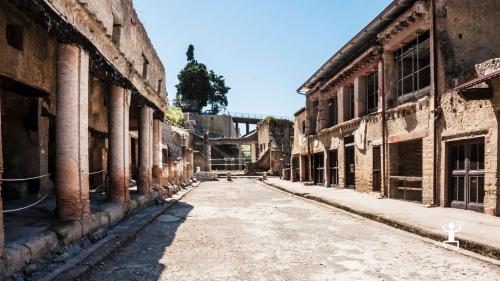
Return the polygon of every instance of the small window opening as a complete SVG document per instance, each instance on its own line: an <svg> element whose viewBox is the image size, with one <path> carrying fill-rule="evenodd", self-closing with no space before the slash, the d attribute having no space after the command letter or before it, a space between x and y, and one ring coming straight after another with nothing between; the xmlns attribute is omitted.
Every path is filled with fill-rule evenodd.
<svg viewBox="0 0 500 281"><path fill-rule="evenodd" d="M367 103L368 109L367 107L368 114L375 112L377 112L378 108L378 76L377 72L374 73L366 77L367 81L366 86Z"/></svg>
<svg viewBox="0 0 500 281"><path fill-rule="evenodd" d="M23 49L23 39L24 31L22 26L18 25L7 25L6 30L6 35L7 43L14 48L19 50L22 51Z"/></svg>
<svg viewBox="0 0 500 281"><path fill-rule="evenodd" d="M334 97L328 100L328 127L331 127L337 125L337 118L338 114L337 109L337 99L338 98Z"/></svg>
<svg viewBox="0 0 500 281"><path fill-rule="evenodd" d="M161 91L162 85L162 81L163 83L162 79L159 79L158 82L158 88L157 92L160 93Z"/></svg>
<svg viewBox="0 0 500 281"><path fill-rule="evenodd" d="M144 54L143 55L143 74L142 72L143 79L147 79L148 70L149 62Z"/></svg>
<svg viewBox="0 0 500 281"><path fill-rule="evenodd" d="M112 40L114 44L119 45L121 36L122 25L113 23L113 27L112 36Z"/></svg>
<svg viewBox="0 0 500 281"><path fill-rule="evenodd" d="M355 116L355 106L354 89L354 85L352 85L348 87L347 94L347 108L343 109L345 110L344 113L345 121L347 121L353 119Z"/></svg>

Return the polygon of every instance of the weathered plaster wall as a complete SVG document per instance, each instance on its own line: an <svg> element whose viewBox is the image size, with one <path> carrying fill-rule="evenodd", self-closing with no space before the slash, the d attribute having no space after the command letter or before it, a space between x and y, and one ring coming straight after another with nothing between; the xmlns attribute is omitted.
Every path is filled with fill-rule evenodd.
<svg viewBox="0 0 500 281"><path fill-rule="evenodd" d="M449 190L448 186L449 166L449 155L447 150L449 142L478 138L483 138L485 145L485 181L484 183L485 195L484 201L485 213L498 216L499 212L498 199L499 195L498 172L499 167L497 163L499 155L498 143L498 114L500 107L500 79L496 78L489 83L493 90L493 100L467 100L455 92L449 92L444 94L441 99L442 117L439 123L441 144L440 142L442 154L440 158L439 189L440 206L448 206L449 202Z"/></svg>
<svg viewBox="0 0 500 281"><path fill-rule="evenodd" d="M143 66L144 61L143 54L149 62L148 73L147 77L141 77L154 91L158 91L158 81L162 79L162 86L159 93L161 97L166 97L166 91L164 75L164 68L162 63L152 45L145 29L143 25L140 21L135 11L131 0L78 0L90 14L94 16L98 21L102 22L102 28L106 35L110 37L113 35L113 29L114 25L121 25L120 39L117 43L117 47L130 63L136 73L142 76Z"/></svg>
<svg viewBox="0 0 500 281"><path fill-rule="evenodd" d="M475 65L492 58L500 57L500 32L498 32L498 19L500 15L500 1L494 0L436 0L436 28L438 60L438 89L439 93L445 93L462 83L476 77Z"/></svg>
<svg viewBox="0 0 500 281"><path fill-rule="evenodd" d="M306 138L302 127L305 120L305 118L306 114L304 110L303 112L296 116L294 122L294 135L292 149L292 155L301 154L306 154L307 152L307 140Z"/></svg>
<svg viewBox="0 0 500 281"><path fill-rule="evenodd" d="M6 1L2 0L0 3L0 51L0 75L17 81L46 93L55 93L55 52L56 40L48 35L47 29L16 9ZM5 36L7 24L21 25L24 31L23 42L23 50L19 50L9 45Z"/></svg>

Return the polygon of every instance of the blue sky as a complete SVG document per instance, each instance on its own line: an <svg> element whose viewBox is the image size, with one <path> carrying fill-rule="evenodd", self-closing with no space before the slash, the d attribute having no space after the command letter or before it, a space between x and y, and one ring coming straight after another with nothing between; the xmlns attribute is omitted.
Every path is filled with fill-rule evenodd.
<svg viewBox="0 0 500 281"><path fill-rule="evenodd" d="M178 72L187 64L185 54L189 44L195 45L195 56L198 61L206 64L208 68L225 77L227 85L231 87L228 111L289 116L304 105L304 96L297 94L296 89L306 80L332 55L367 24L392 1L388 0L191 0L133 0L136 9L166 69L167 89L170 101L174 98Z"/></svg>

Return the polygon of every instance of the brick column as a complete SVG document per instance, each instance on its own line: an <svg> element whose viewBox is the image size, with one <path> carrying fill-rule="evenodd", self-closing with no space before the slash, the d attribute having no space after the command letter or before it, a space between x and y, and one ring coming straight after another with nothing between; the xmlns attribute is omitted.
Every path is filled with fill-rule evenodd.
<svg viewBox="0 0 500 281"><path fill-rule="evenodd" d="M386 108L391 108L397 105L397 69L395 60L393 52L385 51L382 56L383 64L384 91Z"/></svg>
<svg viewBox="0 0 500 281"><path fill-rule="evenodd" d="M139 166L137 186L138 186L138 191L142 194L148 193L151 189L152 173L151 158L152 145L151 140L152 114L152 110L148 106L144 106L140 108L139 125Z"/></svg>
<svg viewBox="0 0 500 281"><path fill-rule="evenodd" d="M121 203L129 201L129 150L129 118L130 94L124 89L118 86L113 85L110 87L109 106L109 154L108 167L109 185L108 197L111 201Z"/></svg>
<svg viewBox="0 0 500 281"><path fill-rule="evenodd" d="M299 181L302 182L306 181L306 160L305 156L300 155L299 164Z"/></svg>
<svg viewBox="0 0 500 281"><path fill-rule="evenodd" d="M80 220L88 218L90 214L89 191L88 175L89 171L88 154L88 96L89 74L89 57L86 52L75 46L67 44L59 44L57 62L57 89L56 104L57 108L56 125L56 178L57 206L58 218L63 221L72 220Z"/></svg>
<svg viewBox="0 0 500 281"><path fill-rule="evenodd" d="M382 58L378 63L377 70L378 68L378 76L377 74L378 82L377 80L378 86L378 105L377 112L383 112L384 108L384 100L385 102L384 95L384 87L383 89L384 81L384 64Z"/></svg>
<svg viewBox="0 0 500 281"><path fill-rule="evenodd" d="M325 98L321 98L319 101L319 107L317 117L317 132L318 132L326 128L327 127L328 119L328 102Z"/></svg>
<svg viewBox="0 0 500 281"><path fill-rule="evenodd" d="M161 178L162 180L162 134L161 130L162 124L162 120L155 118L153 121L153 172L152 170L153 176L153 182L155 186L161 187L162 185Z"/></svg>
<svg viewBox="0 0 500 281"><path fill-rule="evenodd" d="M348 94L349 89L347 86L343 86L338 89L337 94L338 114L338 123L340 124L346 121L346 115L349 109L349 99Z"/></svg>
<svg viewBox="0 0 500 281"><path fill-rule="evenodd" d="M355 111L355 118L360 117L366 114L367 110L366 89L366 76L359 76L354 79L354 95L355 107L354 105Z"/></svg>

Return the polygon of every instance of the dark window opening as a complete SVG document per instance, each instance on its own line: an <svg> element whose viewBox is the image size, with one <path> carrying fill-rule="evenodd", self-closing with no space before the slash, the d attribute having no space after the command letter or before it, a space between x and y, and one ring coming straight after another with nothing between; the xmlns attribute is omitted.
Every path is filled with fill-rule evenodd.
<svg viewBox="0 0 500 281"><path fill-rule="evenodd" d="M167 164L168 156L168 150L166 149L162 149L162 164L166 165Z"/></svg>
<svg viewBox="0 0 500 281"><path fill-rule="evenodd" d="M306 123L304 119L302 122L302 133L305 134Z"/></svg>
<svg viewBox="0 0 500 281"><path fill-rule="evenodd" d="M354 89L354 85L352 85L348 87L347 96L347 104L348 108L345 111L345 121L347 121L353 119L355 116L355 104Z"/></svg>
<svg viewBox="0 0 500 281"><path fill-rule="evenodd" d="M484 201L484 182L485 170L484 161L485 157L484 140L476 140L453 143L450 148L450 170L449 199L451 207L466 209L482 212L484 209L483 205Z"/></svg>
<svg viewBox="0 0 500 281"><path fill-rule="evenodd" d="M367 106L367 110L368 114L370 113L377 112L378 110L378 73L376 72L366 77L367 82L366 84Z"/></svg>
<svg viewBox="0 0 500 281"><path fill-rule="evenodd" d="M160 93L161 93L162 83L163 82L162 79L159 79L158 82L158 88L157 92Z"/></svg>
<svg viewBox="0 0 500 281"><path fill-rule="evenodd" d="M337 118L338 115L337 110L337 99L335 96L328 101L328 127L331 127L336 125L338 121Z"/></svg>
<svg viewBox="0 0 500 281"><path fill-rule="evenodd" d="M397 82L398 102L399 104L422 97L430 92L430 40L429 31L417 36L414 40L400 48L395 55L397 67Z"/></svg>
<svg viewBox="0 0 500 281"><path fill-rule="evenodd" d="M143 79L147 79L148 70L149 62L146 57L147 56L143 55L143 71L142 75Z"/></svg>
<svg viewBox="0 0 500 281"><path fill-rule="evenodd" d="M112 42L117 45L119 45L121 36L122 26L123 25L117 24L113 24L112 37Z"/></svg>
<svg viewBox="0 0 500 281"><path fill-rule="evenodd" d="M18 25L7 25L6 28L6 35L7 43L14 48L21 51L23 50L24 36L24 30L22 26Z"/></svg>

